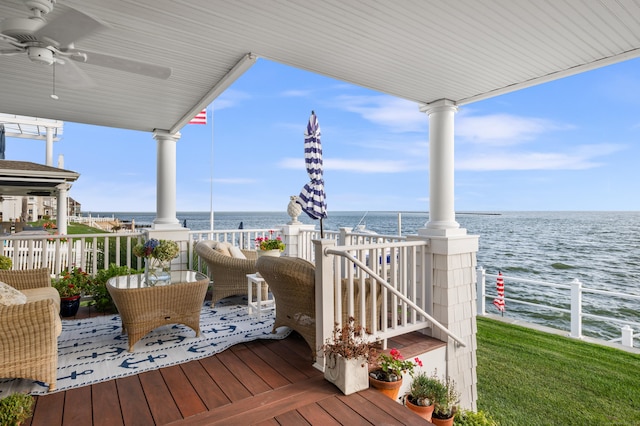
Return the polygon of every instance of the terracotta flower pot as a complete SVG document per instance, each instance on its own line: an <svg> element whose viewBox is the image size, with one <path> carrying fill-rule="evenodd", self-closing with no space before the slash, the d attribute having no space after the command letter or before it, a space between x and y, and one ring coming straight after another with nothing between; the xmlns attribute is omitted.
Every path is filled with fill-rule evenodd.
<svg viewBox="0 0 640 426"><path fill-rule="evenodd" d="M452 426L454 421L454 416L452 416L446 419L441 419L434 417L432 417L431 421L434 425L439 426Z"/></svg>
<svg viewBox="0 0 640 426"><path fill-rule="evenodd" d="M399 391L403 382L402 377L400 380L393 382L383 381L375 379L369 375L369 380L370 386L377 389L387 396L397 402Z"/></svg>
<svg viewBox="0 0 640 426"><path fill-rule="evenodd" d="M408 408L428 421L432 421L432 415L434 408L433 404L426 406L416 405L412 403L408 396L405 401L405 404Z"/></svg>

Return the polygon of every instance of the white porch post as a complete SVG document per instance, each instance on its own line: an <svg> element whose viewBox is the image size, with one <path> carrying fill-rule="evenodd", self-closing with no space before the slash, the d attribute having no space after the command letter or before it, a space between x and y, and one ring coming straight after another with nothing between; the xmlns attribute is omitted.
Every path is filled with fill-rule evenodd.
<svg viewBox="0 0 640 426"><path fill-rule="evenodd" d="M426 225L427 229L439 230L431 235L452 235L451 231L460 228L455 219L454 198L454 115L458 109L452 101L444 99L421 107L421 112L426 112L429 116L429 196L430 202L429 221Z"/></svg>
<svg viewBox="0 0 640 426"><path fill-rule="evenodd" d="M431 331L433 336L447 343L446 363L447 367L446 374L456 382L456 387L461 393L461 407L476 410L477 393L476 354L476 291L475 284L476 254L478 250L478 237L469 235L455 220L454 197L454 116L457 109L454 102L445 99L420 107L421 111L429 114L429 196L430 200L429 221L424 229L418 229L418 238L429 240L427 251L429 258L427 264L432 268L427 273L427 282L421 284L433 287L431 305L434 318L467 343L465 347L460 346L438 330Z"/></svg>
<svg viewBox="0 0 640 426"><path fill-rule="evenodd" d="M152 134L157 143L157 197L156 217L153 222L152 229L160 229L164 230L173 229L180 229L181 226L176 216L176 144L180 137L180 133L170 134L167 131L157 130Z"/></svg>
<svg viewBox="0 0 640 426"><path fill-rule="evenodd" d="M46 127L46 137L45 160L45 165L49 166L53 166L53 130L55 130L51 127Z"/></svg>
<svg viewBox="0 0 640 426"><path fill-rule="evenodd" d="M67 224L67 220L68 214L67 209L68 195L68 191L72 185L64 183L56 186L58 191L57 198L57 223L58 233L61 235L66 235L68 231Z"/></svg>

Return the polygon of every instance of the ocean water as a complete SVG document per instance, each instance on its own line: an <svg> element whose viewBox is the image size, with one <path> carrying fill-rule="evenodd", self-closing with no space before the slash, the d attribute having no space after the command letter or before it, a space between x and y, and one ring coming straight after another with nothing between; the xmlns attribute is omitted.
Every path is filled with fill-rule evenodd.
<svg viewBox="0 0 640 426"><path fill-rule="evenodd" d="M462 228L467 229L468 234L480 236L480 246L477 255L477 265L485 268L488 274L497 274L500 270L504 275L532 280L569 285L575 279L580 280L585 288L604 290L640 295L640 212L469 212L456 214L456 219ZM398 235L398 212L331 212L323 224L325 231L365 224L367 229L386 235ZM215 212L214 217L214 229L237 229L242 222L243 229L268 228L283 224L291 220L285 212ZM568 290L558 290L534 284L511 281L507 278L505 282L505 296L569 309ZM609 316L640 323L640 302L584 294L583 310L591 314ZM569 329L570 319L568 314L508 302L506 315L565 330ZM583 334L593 337L608 339L620 337L620 324L583 319ZM414 234L428 222L428 213L401 212L402 235ZM176 216L192 230L209 230L210 212L179 212ZM155 213L143 213L93 212L93 216L114 216L122 220L134 219L137 225L152 224ZM487 292L495 293L495 280L487 278ZM304 215L298 219L304 223L317 223ZM498 313L488 300L487 311Z"/></svg>

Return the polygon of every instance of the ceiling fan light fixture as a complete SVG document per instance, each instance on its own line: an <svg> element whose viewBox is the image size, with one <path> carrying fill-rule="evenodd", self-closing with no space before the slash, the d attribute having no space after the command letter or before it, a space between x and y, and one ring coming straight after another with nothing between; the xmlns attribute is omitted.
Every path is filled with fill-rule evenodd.
<svg viewBox="0 0 640 426"><path fill-rule="evenodd" d="M28 56L31 61L48 65L54 64L55 59L52 51L46 48L40 47L32 46L27 49Z"/></svg>

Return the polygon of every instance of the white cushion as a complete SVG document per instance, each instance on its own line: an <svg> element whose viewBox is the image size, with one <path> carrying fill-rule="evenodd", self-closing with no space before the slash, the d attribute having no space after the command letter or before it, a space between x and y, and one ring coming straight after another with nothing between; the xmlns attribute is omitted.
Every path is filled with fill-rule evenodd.
<svg viewBox="0 0 640 426"><path fill-rule="evenodd" d="M27 296L23 293L11 286L3 282L0 282L0 304L5 306L14 305L25 304L27 301Z"/></svg>
<svg viewBox="0 0 640 426"><path fill-rule="evenodd" d="M231 256L231 254L228 249L232 246L229 243L225 242L218 242L215 247L215 250L222 254L226 255L227 256Z"/></svg>
<svg viewBox="0 0 640 426"><path fill-rule="evenodd" d="M235 258L242 259L246 259L246 257L239 247L235 246L230 246L229 249L229 251L232 257Z"/></svg>

